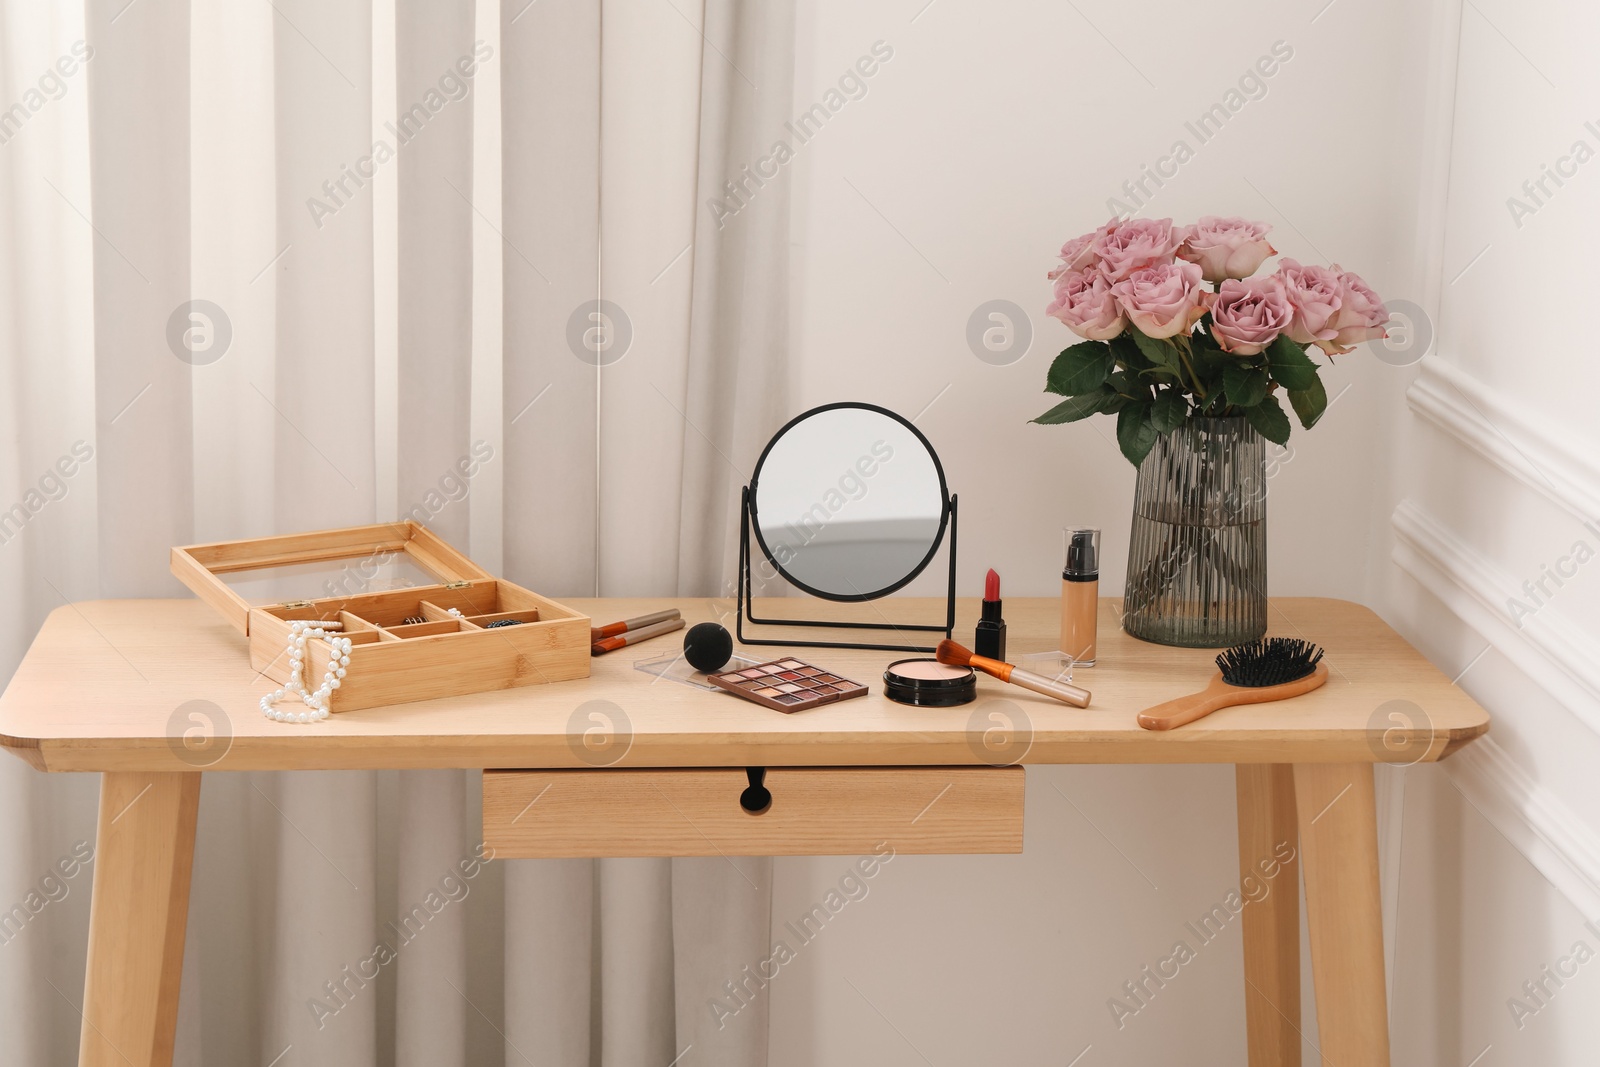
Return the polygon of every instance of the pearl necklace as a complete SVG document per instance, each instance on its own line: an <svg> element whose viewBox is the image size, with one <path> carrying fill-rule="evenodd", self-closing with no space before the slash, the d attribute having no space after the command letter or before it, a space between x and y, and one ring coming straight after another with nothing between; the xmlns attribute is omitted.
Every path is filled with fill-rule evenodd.
<svg viewBox="0 0 1600 1067"><path fill-rule="evenodd" d="M287 649L291 665L290 677L286 685L261 698L260 705L265 717L282 722L312 723L330 717L329 702L332 691L340 687L348 666L352 640L333 632L343 626L338 622L297 621L292 623ZM325 638L330 650L330 663L320 687L315 692L307 692L303 682L306 642L313 638ZM275 710L274 705L292 694L298 696L310 710L297 712Z"/></svg>

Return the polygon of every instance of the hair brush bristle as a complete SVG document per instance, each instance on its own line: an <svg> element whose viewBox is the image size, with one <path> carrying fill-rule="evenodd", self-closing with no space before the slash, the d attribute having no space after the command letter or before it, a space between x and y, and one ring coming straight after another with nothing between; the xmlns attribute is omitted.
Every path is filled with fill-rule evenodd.
<svg viewBox="0 0 1600 1067"><path fill-rule="evenodd" d="M1292 638L1273 637L1233 647L1217 657L1216 661L1225 682L1233 686L1259 688L1294 682L1311 674L1323 656L1323 650L1310 642Z"/></svg>

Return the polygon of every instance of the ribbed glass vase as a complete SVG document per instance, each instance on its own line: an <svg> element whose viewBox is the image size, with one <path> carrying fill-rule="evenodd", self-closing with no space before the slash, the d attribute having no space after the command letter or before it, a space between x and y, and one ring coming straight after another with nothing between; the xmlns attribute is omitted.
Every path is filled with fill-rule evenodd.
<svg viewBox="0 0 1600 1067"><path fill-rule="evenodd" d="M1243 417L1193 418L1160 439L1138 468L1122 623L1127 633L1150 642L1187 647L1227 647L1261 638L1267 628L1264 441Z"/></svg>

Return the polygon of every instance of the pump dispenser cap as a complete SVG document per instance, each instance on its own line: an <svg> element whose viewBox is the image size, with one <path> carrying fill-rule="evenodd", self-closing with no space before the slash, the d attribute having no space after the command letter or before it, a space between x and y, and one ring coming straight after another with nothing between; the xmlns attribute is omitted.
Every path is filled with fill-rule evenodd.
<svg viewBox="0 0 1600 1067"><path fill-rule="evenodd" d="M1065 531L1066 547L1066 557L1063 573L1064 580L1098 580L1100 531L1096 528L1069 528Z"/></svg>

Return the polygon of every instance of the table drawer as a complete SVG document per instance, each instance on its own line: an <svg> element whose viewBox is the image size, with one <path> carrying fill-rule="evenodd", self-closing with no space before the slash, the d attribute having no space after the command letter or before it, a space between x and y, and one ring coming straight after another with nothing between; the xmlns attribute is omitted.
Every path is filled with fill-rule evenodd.
<svg viewBox="0 0 1600 1067"><path fill-rule="evenodd" d="M1022 767L870 767L824 768L799 767L750 772L743 768L484 771L483 838L498 858L757 855L840 855L869 853L885 841L898 854L1021 853L1023 840L1024 772ZM771 797L751 789L753 774Z"/></svg>

